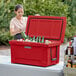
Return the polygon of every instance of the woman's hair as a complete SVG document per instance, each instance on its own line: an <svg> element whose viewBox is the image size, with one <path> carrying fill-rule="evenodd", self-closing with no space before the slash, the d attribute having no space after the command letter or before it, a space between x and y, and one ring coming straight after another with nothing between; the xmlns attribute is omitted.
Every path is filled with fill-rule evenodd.
<svg viewBox="0 0 76 76"><path fill-rule="evenodd" d="M20 8L24 8L23 7L21 4L17 4L19 5L16 5L14 10L16 11Z"/></svg>

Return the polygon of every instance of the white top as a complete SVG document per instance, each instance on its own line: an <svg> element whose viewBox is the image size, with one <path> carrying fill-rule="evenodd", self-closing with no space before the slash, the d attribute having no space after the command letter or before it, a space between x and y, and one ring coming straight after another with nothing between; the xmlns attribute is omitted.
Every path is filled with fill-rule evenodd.
<svg viewBox="0 0 76 76"><path fill-rule="evenodd" d="M11 28L15 30L13 31L16 31L16 33L14 35L18 33L22 33L21 32L26 30L27 17L23 17L21 18L23 19L19 20L15 17L11 19L13 20L10 21L10 30ZM19 30L20 30L21 31L19 31ZM18 31L17 31L17 30L18 30Z"/></svg>

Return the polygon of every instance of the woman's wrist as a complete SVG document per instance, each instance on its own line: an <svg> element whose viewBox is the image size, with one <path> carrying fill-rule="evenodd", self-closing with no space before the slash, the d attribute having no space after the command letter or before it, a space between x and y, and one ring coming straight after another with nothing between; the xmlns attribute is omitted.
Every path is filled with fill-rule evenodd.
<svg viewBox="0 0 76 76"><path fill-rule="evenodd" d="M19 29L19 32L22 32L22 29Z"/></svg>

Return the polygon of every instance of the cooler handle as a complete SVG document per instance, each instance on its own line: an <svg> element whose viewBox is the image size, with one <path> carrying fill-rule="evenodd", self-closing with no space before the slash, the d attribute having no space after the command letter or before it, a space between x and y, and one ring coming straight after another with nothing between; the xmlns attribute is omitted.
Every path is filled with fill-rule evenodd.
<svg viewBox="0 0 76 76"><path fill-rule="evenodd" d="M33 47L28 46L24 46L24 48L31 49Z"/></svg>
<svg viewBox="0 0 76 76"><path fill-rule="evenodd" d="M53 61L57 60L57 45L56 47L56 58L52 58L52 51L50 47L50 50L51 60Z"/></svg>

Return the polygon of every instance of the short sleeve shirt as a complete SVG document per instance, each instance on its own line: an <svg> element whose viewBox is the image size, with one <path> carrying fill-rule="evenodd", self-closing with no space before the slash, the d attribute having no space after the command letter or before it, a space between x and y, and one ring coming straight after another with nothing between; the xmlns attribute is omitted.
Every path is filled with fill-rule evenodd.
<svg viewBox="0 0 76 76"><path fill-rule="evenodd" d="M16 30L16 33L14 34L21 33L23 30L25 33L27 21L27 17L23 17L21 18L23 19L19 20L15 17L11 19L13 20L10 21L10 30L11 28L15 30L14 31ZM17 32L17 30L18 30L18 31ZM22 31L19 31L20 30Z"/></svg>

